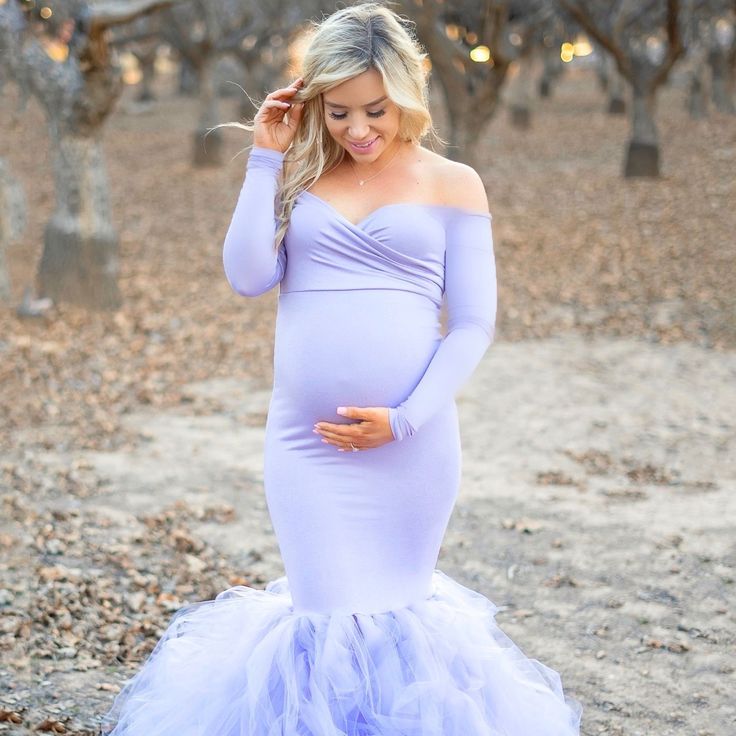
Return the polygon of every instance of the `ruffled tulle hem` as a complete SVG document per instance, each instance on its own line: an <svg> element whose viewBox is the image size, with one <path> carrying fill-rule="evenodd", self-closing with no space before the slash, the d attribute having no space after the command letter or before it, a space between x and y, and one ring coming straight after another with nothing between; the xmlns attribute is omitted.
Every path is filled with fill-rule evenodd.
<svg viewBox="0 0 736 736"><path fill-rule="evenodd" d="M286 576L271 581L264 591L238 585L222 592L213 600L197 602L179 609L143 667L125 684L100 724L102 733L111 736L577 736L583 706L563 693L560 675L540 662L527 657L495 623L497 608L490 600L435 569L432 578L432 596L404 607L380 613L295 613Z"/></svg>

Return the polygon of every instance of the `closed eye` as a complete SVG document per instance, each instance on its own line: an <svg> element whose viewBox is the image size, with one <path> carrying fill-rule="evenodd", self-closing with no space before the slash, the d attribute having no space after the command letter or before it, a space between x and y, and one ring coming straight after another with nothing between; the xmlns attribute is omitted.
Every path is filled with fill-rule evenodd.
<svg viewBox="0 0 736 736"><path fill-rule="evenodd" d="M369 112L367 113L369 117L377 118L382 116L385 114L385 110L382 110L374 112ZM336 120L341 120L346 117L346 113L339 114L331 112L329 112L330 117Z"/></svg>

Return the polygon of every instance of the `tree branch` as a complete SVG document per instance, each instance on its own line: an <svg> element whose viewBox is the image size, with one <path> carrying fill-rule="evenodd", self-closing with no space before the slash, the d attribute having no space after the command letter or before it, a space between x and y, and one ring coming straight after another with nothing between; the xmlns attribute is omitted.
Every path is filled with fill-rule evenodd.
<svg viewBox="0 0 736 736"><path fill-rule="evenodd" d="M619 44L611 37L605 34L587 9L579 5L573 0L557 0L560 4L587 33L611 54L615 61L619 71L626 79L633 82L633 72L628 58Z"/></svg>
<svg viewBox="0 0 736 736"><path fill-rule="evenodd" d="M668 47L667 56L659 68L652 81L652 83L655 87L664 82L674 64L684 51L684 47L679 26L680 5L679 0L667 0L667 25Z"/></svg>
<svg viewBox="0 0 736 736"><path fill-rule="evenodd" d="M111 27L124 24L165 7L181 2L181 0L131 0L125 3L112 0L103 1L88 6L88 19L91 25L91 30L99 32Z"/></svg>

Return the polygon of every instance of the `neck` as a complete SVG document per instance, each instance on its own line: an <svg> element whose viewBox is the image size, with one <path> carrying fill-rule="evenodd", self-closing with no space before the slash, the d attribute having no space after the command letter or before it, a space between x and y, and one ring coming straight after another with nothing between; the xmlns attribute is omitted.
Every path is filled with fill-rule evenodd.
<svg viewBox="0 0 736 736"><path fill-rule="evenodd" d="M406 144L397 138L392 146L381 154L376 160L368 164L360 164L349 154L350 158L350 162L355 172L362 177L368 177L377 172L384 166L386 166L394 157L398 156L399 151Z"/></svg>
<svg viewBox="0 0 736 736"><path fill-rule="evenodd" d="M399 153L406 143L397 139L394 145L390 148L382 153L380 157L368 164L358 164L351 155L349 159L349 163L358 178L365 180L378 175L381 171L398 158Z"/></svg>

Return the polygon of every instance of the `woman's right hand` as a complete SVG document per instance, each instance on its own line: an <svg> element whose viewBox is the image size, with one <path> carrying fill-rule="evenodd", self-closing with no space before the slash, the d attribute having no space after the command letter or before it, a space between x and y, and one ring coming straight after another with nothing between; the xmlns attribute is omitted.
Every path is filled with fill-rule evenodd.
<svg viewBox="0 0 736 736"><path fill-rule="evenodd" d="M282 88L268 94L254 118L254 146L264 147L274 149L284 153L292 142L301 118L304 103L300 102L292 105L290 101L293 96L303 85L303 80L300 76L288 87ZM287 123L284 119L287 111L290 115Z"/></svg>

